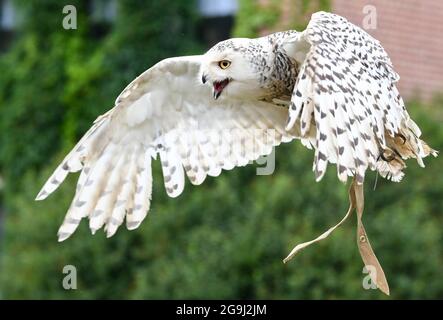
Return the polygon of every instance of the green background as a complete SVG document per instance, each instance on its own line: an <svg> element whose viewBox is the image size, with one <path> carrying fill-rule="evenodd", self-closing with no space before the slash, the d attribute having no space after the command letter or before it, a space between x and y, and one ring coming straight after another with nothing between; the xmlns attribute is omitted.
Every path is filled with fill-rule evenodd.
<svg viewBox="0 0 443 320"><path fill-rule="evenodd" d="M0 248L0 299L80 299L254 298L265 299L340 299L443 298L443 208L441 158L425 160L427 167L422 169L413 161L409 161L405 179L399 184L380 179L374 191L375 173L367 174L365 224L372 245L383 266L391 287L391 298L376 290L363 290L362 264L355 242L355 216L348 221L326 240L310 248L285 265L281 261L296 243L312 239L341 219L347 208L347 187L337 180L334 168L330 168L321 183L315 183L312 171L313 153L296 142L276 148L276 172L268 176L256 176L256 165L225 172L218 178L208 178L202 186L195 187L188 183L183 194L174 200L165 195L159 163L154 162L154 191L151 211L140 228L130 232L122 227L112 239L99 232L93 237L84 222L69 241L57 243L56 233L72 197L77 174L70 176L59 191L43 202L34 202L35 195L56 165L87 129L96 117L111 107L116 96L134 77L159 60L168 57L202 52L207 48L197 39L196 30L200 21L193 2L184 0L164 1L120 1L117 19L110 32L98 37L88 17L86 1L23 0L16 1L25 18L11 49L0 56L0 171L5 183L0 200L5 210ZM408 101L408 109L422 129L424 138L436 149L443 149L442 98L431 103ZM242 0L234 31L236 36L255 36L260 26L276 23L276 11L259 11L253 1ZM75 4L78 15L78 30L65 30L61 27L62 9L65 4ZM77 290L64 290L62 285L64 265L74 265L77 269ZM304 22L294 21L294 26L302 28ZM327 1L320 1L321 6L327 10Z"/></svg>

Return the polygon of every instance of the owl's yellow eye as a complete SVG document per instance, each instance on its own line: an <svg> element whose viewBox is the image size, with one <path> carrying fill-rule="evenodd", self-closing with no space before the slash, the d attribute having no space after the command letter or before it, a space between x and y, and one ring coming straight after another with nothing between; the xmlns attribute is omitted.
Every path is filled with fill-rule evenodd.
<svg viewBox="0 0 443 320"><path fill-rule="evenodd" d="M225 69L229 67L231 64L231 62L227 60L223 60L218 63L218 64L221 69Z"/></svg>

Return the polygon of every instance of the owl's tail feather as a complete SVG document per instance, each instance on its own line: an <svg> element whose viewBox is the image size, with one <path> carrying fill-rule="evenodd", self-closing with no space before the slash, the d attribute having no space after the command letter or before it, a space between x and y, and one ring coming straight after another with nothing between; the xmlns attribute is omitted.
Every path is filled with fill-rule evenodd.
<svg viewBox="0 0 443 320"><path fill-rule="evenodd" d="M430 155L436 157L439 152L433 149L424 141L420 139L421 133L420 129L413 120L410 118L402 122L397 133L392 136L386 132L385 135L387 148L386 148L380 152L380 156L377 162L377 169L381 176L389 179L395 182L400 182L404 175L403 169L407 167L404 161L410 158L415 158L420 166L424 167L423 157L424 158Z"/></svg>

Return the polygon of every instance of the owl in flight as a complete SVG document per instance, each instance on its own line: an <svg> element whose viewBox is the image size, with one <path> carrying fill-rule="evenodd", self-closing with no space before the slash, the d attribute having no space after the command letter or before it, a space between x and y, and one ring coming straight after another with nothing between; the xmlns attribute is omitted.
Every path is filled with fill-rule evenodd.
<svg viewBox="0 0 443 320"><path fill-rule="evenodd" d="M307 148L315 150L313 169L317 182L323 178L328 163L336 164L338 179L344 182L351 176L358 185L363 185L366 169L377 171L382 176L397 182L401 180L406 159L415 158L422 167L422 157L438 154L420 139L421 132L406 110L395 84L399 79L387 54L378 41L359 28L338 15L322 12L314 13L304 32L286 31L255 39L236 38L220 42L203 55L165 59L143 73L125 88L110 111L97 118L92 126L50 177L35 200L43 200L59 186L70 172L80 172L75 196L58 233L59 242L73 235L82 218L88 217L90 229L94 233L103 226L109 238L125 220L127 229L136 229L146 216L150 206L152 187L151 161L159 156L167 194L172 197L180 195L184 187L186 174L192 184L200 185L208 175L218 176L222 169L229 170L271 153L273 146L299 139Z"/></svg>

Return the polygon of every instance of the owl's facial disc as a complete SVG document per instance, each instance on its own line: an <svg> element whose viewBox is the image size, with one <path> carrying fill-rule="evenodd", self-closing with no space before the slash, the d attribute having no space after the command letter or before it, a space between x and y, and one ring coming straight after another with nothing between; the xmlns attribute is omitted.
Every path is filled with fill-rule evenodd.
<svg viewBox="0 0 443 320"><path fill-rule="evenodd" d="M221 94L227 85L229 84L230 80L231 79L227 78L221 81L214 81L213 84L213 93L214 99L218 99Z"/></svg>

